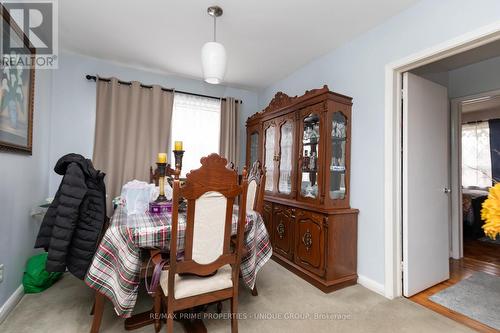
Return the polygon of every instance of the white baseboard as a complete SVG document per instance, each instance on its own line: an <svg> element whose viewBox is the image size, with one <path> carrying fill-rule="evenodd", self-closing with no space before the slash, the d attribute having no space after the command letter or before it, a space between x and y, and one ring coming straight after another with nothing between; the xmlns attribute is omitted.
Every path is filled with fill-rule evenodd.
<svg viewBox="0 0 500 333"><path fill-rule="evenodd" d="M385 297L385 289L384 285L362 275L358 275L358 283L368 289L381 295Z"/></svg>
<svg viewBox="0 0 500 333"><path fill-rule="evenodd" d="M22 298L24 294L24 289L22 283L7 300L0 308L0 324L4 321L10 312L12 311Z"/></svg>

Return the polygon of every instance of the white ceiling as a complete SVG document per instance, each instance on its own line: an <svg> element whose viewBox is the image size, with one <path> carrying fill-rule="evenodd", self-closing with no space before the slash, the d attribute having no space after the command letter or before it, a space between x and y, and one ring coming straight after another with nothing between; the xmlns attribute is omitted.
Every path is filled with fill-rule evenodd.
<svg viewBox="0 0 500 333"><path fill-rule="evenodd" d="M225 80L228 85L251 88L262 88L284 77L303 65L375 26L413 4L417 0L301 0L209 0L133 0L59 0L60 41L62 49L126 64L131 66L196 78L201 78L200 48L206 42L212 39L212 20L206 13L206 7L217 4L223 8L224 14L217 22L218 41L225 45L229 57Z"/></svg>

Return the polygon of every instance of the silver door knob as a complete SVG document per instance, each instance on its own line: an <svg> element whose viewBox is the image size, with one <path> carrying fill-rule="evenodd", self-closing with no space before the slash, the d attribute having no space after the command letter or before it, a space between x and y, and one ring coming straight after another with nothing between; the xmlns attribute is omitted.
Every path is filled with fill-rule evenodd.
<svg viewBox="0 0 500 333"><path fill-rule="evenodd" d="M443 190L443 192L447 194L450 193L451 193L451 189L450 188L446 188L446 186Z"/></svg>

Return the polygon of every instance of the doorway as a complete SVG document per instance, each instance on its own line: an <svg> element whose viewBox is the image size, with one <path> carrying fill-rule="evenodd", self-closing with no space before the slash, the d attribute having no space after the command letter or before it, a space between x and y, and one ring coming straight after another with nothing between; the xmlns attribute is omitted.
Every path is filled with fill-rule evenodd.
<svg viewBox="0 0 500 333"><path fill-rule="evenodd" d="M451 102L452 125L456 130L456 140L458 146L454 147L456 158L456 163L453 167L455 171L457 194L454 198L454 206L458 223L454 226L453 234L457 235L458 248L454 249L453 258L458 259L463 257L478 261L484 264L500 265L500 240L493 241L484 235L482 226L485 222L481 216L481 208L488 195L489 188L499 180L500 158L500 151L498 147L500 143L499 125L500 121L500 89L454 99Z"/></svg>
<svg viewBox="0 0 500 333"><path fill-rule="evenodd" d="M402 295L402 272L401 268L402 258L402 197L401 186L402 182L401 165L401 144L402 140L401 121L401 99L402 77L403 73L422 66L456 54L482 46L500 39L500 21L496 24L489 25L413 55L386 65L385 74L385 94L386 98L385 107L385 147L384 151L385 167L384 209L385 219L385 297L394 298Z"/></svg>
<svg viewBox="0 0 500 333"><path fill-rule="evenodd" d="M478 64L485 60L477 57L482 47L402 73L401 134L401 201L402 295L445 315L450 315L455 308L443 306L436 301L436 297L473 278L480 273L495 277L500 276L500 267L497 263L500 251L484 237L480 215L481 204L488 195L488 190L492 185L492 164L486 166L485 160L493 159L494 150L490 148L490 141L489 129L493 130L497 117L500 123L500 99L497 94L490 92L448 100L448 88L453 86L448 80L448 72L460 70L460 58L471 60L470 53L474 52ZM453 313L452 318L481 331L488 331L492 328L469 312ZM484 298L478 297L475 302L468 299L467 304L480 308ZM482 55L500 57L500 43L497 54ZM485 48L493 49L490 43ZM471 67L475 62L464 65ZM489 307L486 301L484 307Z"/></svg>

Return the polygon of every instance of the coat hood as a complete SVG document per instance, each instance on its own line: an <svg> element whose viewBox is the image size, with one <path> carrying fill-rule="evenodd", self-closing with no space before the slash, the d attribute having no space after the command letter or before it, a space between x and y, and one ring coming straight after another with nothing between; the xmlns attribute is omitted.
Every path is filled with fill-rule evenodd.
<svg viewBox="0 0 500 333"><path fill-rule="evenodd" d="M71 153L66 155L65 155L59 159L54 168L55 172L60 175L64 175L68 166L72 163L77 163L85 174L90 177L98 177L100 174L102 178L105 174L95 169L90 159L86 159L80 154Z"/></svg>

